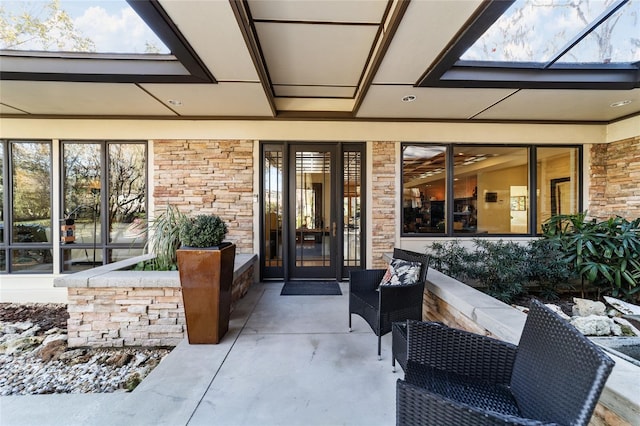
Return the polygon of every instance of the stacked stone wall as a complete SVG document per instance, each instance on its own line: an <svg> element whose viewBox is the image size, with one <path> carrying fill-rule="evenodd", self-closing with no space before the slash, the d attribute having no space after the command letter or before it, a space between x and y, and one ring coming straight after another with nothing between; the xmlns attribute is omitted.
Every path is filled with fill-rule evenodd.
<svg viewBox="0 0 640 426"><path fill-rule="evenodd" d="M372 216L371 221L373 227L370 248L372 255L372 268L384 268L387 264L383 254L392 252L395 244L396 222L396 208L398 201L396 189L396 177L398 172L396 169L397 161L394 142L373 142L371 190L373 195L372 204L369 211Z"/></svg>
<svg viewBox="0 0 640 426"><path fill-rule="evenodd" d="M67 326L69 347L175 346L186 337L186 323L183 300L179 280L176 275L173 286L155 287L69 287L67 308L69 315ZM254 266L250 266L234 279L232 290L232 304L242 298L247 292L254 281Z"/></svg>
<svg viewBox="0 0 640 426"><path fill-rule="evenodd" d="M199 213L219 215L227 223L229 230L227 239L236 243L238 253L253 253L253 205L254 181L253 141L241 140L155 140L154 145L154 193L156 212L160 212L169 204L177 206L180 211L194 214Z"/></svg>
<svg viewBox="0 0 640 426"><path fill-rule="evenodd" d="M589 216L604 220L613 216L620 216L630 220L640 217L640 136L613 143L593 145L591 149L591 158L590 173L591 183L589 189L590 204L588 210Z"/></svg>

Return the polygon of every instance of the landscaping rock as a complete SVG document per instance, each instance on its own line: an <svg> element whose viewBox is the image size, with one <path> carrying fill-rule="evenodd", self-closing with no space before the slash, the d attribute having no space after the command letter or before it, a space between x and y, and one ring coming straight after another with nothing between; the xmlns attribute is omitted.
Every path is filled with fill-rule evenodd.
<svg viewBox="0 0 640 426"><path fill-rule="evenodd" d="M615 332L621 334L620 327L614 323L612 319L605 316L593 315L587 316L577 316L571 319L571 323L578 331L587 336L608 336Z"/></svg>
<svg viewBox="0 0 640 426"><path fill-rule="evenodd" d="M630 315L640 315L640 306L629 303L609 296L604 296L605 301L616 309L623 314Z"/></svg>
<svg viewBox="0 0 640 426"><path fill-rule="evenodd" d="M15 395L62 393L98 393L131 390L170 352L170 348L91 348L67 350L66 317L66 311L56 304L0 304L0 312L2 319L0 323L0 396Z"/></svg>
<svg viewBox="0 0 640 426"><path fill-rule="evenodd" d="M571 317L564 313L564 311L558 306L554 304L546 304L546 306L556 313L562 318L568 321L572 320L571 319Z"/></svg>
<svg viewBox="0 0 640 426"><path fill-rule="evenodd" d="M589 299L574 298L573 316L587 317L591 315L595 315L604 316L606 311L606 307L603 302L588 300Z"/></svg>

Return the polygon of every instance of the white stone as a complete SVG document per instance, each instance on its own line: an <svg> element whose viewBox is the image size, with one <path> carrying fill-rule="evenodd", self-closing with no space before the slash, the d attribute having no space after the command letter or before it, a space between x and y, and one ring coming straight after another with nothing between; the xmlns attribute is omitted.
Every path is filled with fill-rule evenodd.
<svg viewBox="0 0 640 426"><path fill-rule="evenodd" d="M629 303L609 296L604 296L605 301L619 311L624 314L631 315L640 315L640 306Z"/></svg>
<svg viewBox="0 0 640 426"><path fill-rule="evenodd" d="M589 336L606 336L612 333L613 320L605 316L591 315L589 316L579 316L575 317L571 320L571 324L583 334Z"/></svg>
<svg viewBox="0 0 640 426"><path fill-rule="evenodd" d="M572 320L571 319L571 317L564 313L560 307L554 304L546 304L546 306L556 313L562 318L568 321Z"/></svg>
<svg viewBox="0 0 640 426"><path fill-rule="evenodd" d="M573 315L587 317L591 315L605 315L606 307L603 302L588 300L589 299L574 298Z"/></svg>
<svg viewBox="0 0 640 426"><path fill-rule="evenodd" d="M617 317L613 317L613 321L618 324L622 327L623 326L628 327L629 330L637 336L640 336L640 330L637 329L632 323L627 320L623 318Z"/></svg>

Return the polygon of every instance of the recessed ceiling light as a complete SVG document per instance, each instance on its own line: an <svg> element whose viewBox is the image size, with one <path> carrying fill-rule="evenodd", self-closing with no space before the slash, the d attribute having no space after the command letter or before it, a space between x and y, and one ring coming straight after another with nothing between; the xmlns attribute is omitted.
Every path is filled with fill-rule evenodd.
<svg viewBox="0 0 640 426"><path fill-rule="evenodd" d="M629 104L633 102L630 100L620 100L622 101L618 101L611 104L610 105L612 108L624 106Z"/></svg>
<svg viewBox="0 0 640 426"><path fill-rule="evenodd" d="M182 105L182 101L173 99L169 99L167 102L172 105L175 106L180 106Z"/></svg>
<svg viewBox="0 0 640 426"><path fill-rule="evenodd" d="M404 102L412 102L416 100L416 96L414 95L407 95L402 98L403 103Z"/></svg>

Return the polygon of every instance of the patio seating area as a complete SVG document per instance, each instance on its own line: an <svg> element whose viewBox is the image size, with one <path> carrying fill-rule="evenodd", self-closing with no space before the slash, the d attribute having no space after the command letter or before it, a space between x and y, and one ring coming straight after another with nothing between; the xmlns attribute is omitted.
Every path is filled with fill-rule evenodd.
<svg viewBox="0 0 640 426"><path fill-rule="evenodd" d="M260 283L254 285L232 312L229 331L218 345L189 345L185 340L131 393L19 396L1 398L0 422L4 425L111 425L116 424L139 425L192 425L209 424L232 425L337 425L395 425L395 381L403 375L391 371L391 333L382 338L382 362L375 356L376 340L368 324L359 317L353 319L353 331L349 333L345 321L345 314L348 310L348 283L341 283L343 296L280 296L282 283ZM367 390L367 397L361 397L363 390Z"/></svg>

